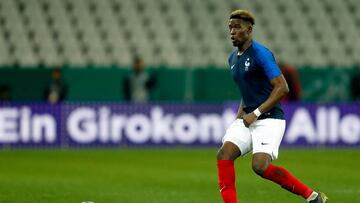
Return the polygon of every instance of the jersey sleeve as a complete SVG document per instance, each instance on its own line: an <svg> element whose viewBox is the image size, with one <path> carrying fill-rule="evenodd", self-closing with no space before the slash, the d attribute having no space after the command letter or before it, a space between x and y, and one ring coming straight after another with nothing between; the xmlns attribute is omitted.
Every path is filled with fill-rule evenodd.
<svg viewBox="0 0 360 203"><path fill-rule="evenodd" d="M280 69L276 62L274 57L272 53L268 50L265 48L261 49L260 49L257 54L257 60L259 64L264 70L265 73L269 80L271 80L276 77L282 74Z"/></svg>
<svg viewBox="0 0 360 203"><path fill-rule="evenodd" d="M228 65L231 66L232 55L231 53L228 57Z"/></svg>
<svg viewBox="0 0 360 203"><path fill-rule="evenodd" d="M237 52L233 51L229 56L228 59L228 63L229 67L231 67L233 60L234 54Z"/></svg>

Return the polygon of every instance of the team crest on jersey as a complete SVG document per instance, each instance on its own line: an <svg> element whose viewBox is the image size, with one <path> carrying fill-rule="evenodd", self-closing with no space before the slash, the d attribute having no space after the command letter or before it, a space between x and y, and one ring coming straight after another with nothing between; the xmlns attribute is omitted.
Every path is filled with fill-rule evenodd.
<svg viewBox="0 0 360 203"><path fill-rule="evenodd" d="M250 58L247 58L245 62L245 71L248 71L249 70L250 62Z"/></svg>

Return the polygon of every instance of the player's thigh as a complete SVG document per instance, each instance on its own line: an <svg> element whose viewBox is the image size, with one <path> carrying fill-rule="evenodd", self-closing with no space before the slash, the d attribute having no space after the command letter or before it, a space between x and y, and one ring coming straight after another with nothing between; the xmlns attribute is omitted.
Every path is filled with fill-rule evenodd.
<svg viewBox="0 0 360 203"><path fill-rule="evenodd" d="M230 142L236 146L237 146L240 151L242 156L243 156L252 150L252 141L249 129L243 124L243 120L241 119L236 119L228 128L222 140L223 144L227 142Z"/></svg>
<svg viewBox="0 0 360 203"><path fill-rule="evenodd" d="M264 120L259 120L254 123L254 124L250 126L250 131L252 138L252 143L253 153L255 154L260 152L269 154L272 158L273 160L277 159L278 155L279 147L284 134L285 128L285 120L275 119L262 119Z"/></svg>
<svg viewBox="0 0 360 203"><path fill-rule="evenodd" d="M241 154L241 152L239 148L234 144L231 142L227 141L225 142L224 142L222 146L219 150L217 154L217 160L234 160L240 156Z"/></svg>

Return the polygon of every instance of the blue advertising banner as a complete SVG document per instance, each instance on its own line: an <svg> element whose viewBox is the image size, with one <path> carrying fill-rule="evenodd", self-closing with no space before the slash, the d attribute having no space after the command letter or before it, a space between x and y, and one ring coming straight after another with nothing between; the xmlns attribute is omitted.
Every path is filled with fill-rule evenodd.
<svg viewBox="0 0 360 203"><path fill-rule="evenodd" d="M142 104L96 103L66 103L57 105L30 103L9 103L0 105L0 147L66 147L99 146L121 147L132 146L162 146L185 145L219 145L226 129L234 119L237 111L237 103L212 104ZM282 142L282 146L360 146L360 106L356 104L327 104L323 105L311 104L286 104L282 106L286 114L287 128Z"/></svg>
<svg viewBox="0 0 360 203"><path fill-rule="evenodd" d="M360 146L360 104L327 104L323 105L309 104L304 105L294 104L284 105L284 109L286 114L287 127L283 141L283 145L316 145L339 146Z"/></svg>

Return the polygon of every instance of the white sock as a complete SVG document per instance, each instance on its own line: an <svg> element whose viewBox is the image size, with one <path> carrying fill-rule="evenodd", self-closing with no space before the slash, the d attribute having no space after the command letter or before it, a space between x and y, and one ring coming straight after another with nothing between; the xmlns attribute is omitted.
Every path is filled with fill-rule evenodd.
<svg viewBox="0 0 360 203"><path fill-rule="evenodd" d="M313 191L311 195L307 198L308 203L309 202L316 199L318 197L318 193L314 191Z"/></svg>

